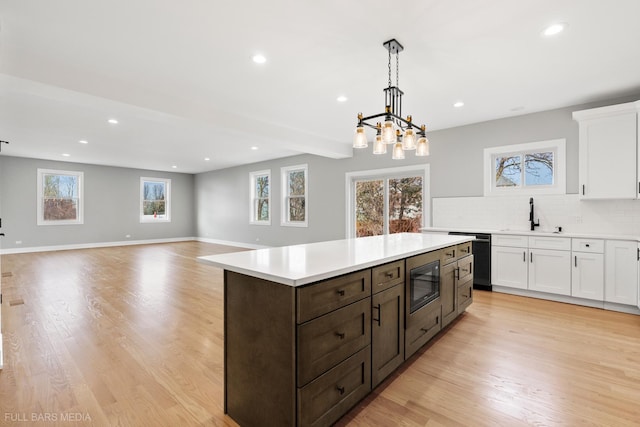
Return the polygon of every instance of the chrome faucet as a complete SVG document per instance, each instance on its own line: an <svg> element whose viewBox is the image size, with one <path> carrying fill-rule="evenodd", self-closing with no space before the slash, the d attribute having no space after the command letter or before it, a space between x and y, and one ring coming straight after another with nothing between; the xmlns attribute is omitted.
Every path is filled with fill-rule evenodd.
<svg viewBox="0 0 640 427"><path fill-rule="evenodd" d="M532 196L529 201L530 205L530 212L529 219L531 226L530 228L532 232L533 231L535 230L535 227L540 226L539 220L538 218L538 222L534 222L534 202Z"/></svg>

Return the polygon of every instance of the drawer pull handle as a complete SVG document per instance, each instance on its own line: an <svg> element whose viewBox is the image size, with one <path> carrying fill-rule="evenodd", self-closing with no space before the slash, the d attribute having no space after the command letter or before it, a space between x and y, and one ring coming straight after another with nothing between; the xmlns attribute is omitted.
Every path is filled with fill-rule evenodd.
<svg viewBox="0 0 640 427"><path fill-rule="evenodd" d="M337 386L336 388L340 395L343 395L345 391L345 388L341 386Z"/></svg>
<svg viewBox="0 0 640 427"><path fill-rule="evenodd" d="M386 272L385 275L385 277L389 278L393 278L394 276L395 275L391 272Z"/></svg>
<svg viewBox="0 0 640 427"><path fill-rule="evenodd" d="M456 267L454 271L454 276L456 280L460 279L460 267Z"/></svg>
<svg viewBox="0 0 640 427"><path fill-rule="evenodd" d="M469 273L469 270L467 269L462 268L461 271L466 274L467 273Z"/></svg>
<svg viewBox="0 0 640 427"><path fill-rule="evenodd" d="M340 338L339 339L343 340L345 337L345 333L336 332L335 335Z"/></svg>
<svg viewBox="0 0 640 427"><path fill-rule="evenodd" d="M372 318L372 320L377 322L379 327L380 325L381 327L381 306L379 303L377 306L373 306L373 309L377 309L378 311L378 318Z"/></svg>
<svg viewBox="0 0 640 427"><path fill-rule="evenodd" d="M344 296L345 295L345 291L341 289L339 290L337 290L337 294L340 296Z"/></svg>
<svg viewBox="0 0 640 427"><path fill-rule="evenodd" d="M588 248L589 246L590 248L590 244L587 243L587 244L584 245Z"/></svg>
<svg viewBox="0 0 640 427"><path fill-rule="evenodd" d="M421 328L420 330L425 333L429 332L432 328L439 324L439 316L436 316L436 320L435 325L429 328Z"/></svg>
<svg viewBox="0 0 640 427"><path fill-rule="evenodd" d="M446 252L445 255L447 257L454 257L454 253L452 252Z"/></svg>

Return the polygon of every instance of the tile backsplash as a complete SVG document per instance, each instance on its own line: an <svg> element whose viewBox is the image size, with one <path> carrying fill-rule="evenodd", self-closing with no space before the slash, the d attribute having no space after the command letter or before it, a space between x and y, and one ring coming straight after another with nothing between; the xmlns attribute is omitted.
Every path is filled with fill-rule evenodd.
<svg viewBox="0 0 640 427"><path fill-rule="evenodd" d="M535 220L540 220L540 226L535 229L539 231L554 231L555 227L561 226L564 232L606 234L625 236L640 236L640 200L580 200L577 194L534 196ZM529 230L529 196L518 196L433 198L432 202L433 211L432 226L444 228L511 230Z"/></svg>

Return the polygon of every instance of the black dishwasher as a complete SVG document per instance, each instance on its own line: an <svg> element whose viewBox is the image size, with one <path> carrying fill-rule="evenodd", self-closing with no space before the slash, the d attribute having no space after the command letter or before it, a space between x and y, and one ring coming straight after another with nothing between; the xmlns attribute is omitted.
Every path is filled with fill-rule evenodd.
<svg viewBox="0 0 640 427"><path fill-rule="evenodd" d="M474 289L488 290L492 291L491 278L491 234L484 233L464 232L449 232L450 235L457 235L472 236L476 238L472 242L472 250L474 257L474 285Z"/></svg>

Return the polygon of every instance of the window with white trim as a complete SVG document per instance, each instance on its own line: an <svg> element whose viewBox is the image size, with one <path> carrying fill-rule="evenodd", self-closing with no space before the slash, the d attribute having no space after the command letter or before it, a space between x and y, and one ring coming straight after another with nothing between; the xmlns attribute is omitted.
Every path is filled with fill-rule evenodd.
<svg viewBox="0 0 640 427"><path fill-rule="evenodd" d="M299 165L281 168L282 196L281 225L286 226L291 226L308 227L308 168L307 164Z"/></svg>
<svg viewBox="0 0 640 427"><path fill-rule="evenodd" d="M250 224L263 225L271 225L271 205L270 201L271 189L271 171L269 170L250 172Z"/></svg>
<svg viewBox="0 0 640 427"><path fill-rule="evenodd" d="M495 195L532 194L564 194L566 190L566 144L565 139L552 140L505 146L486 148L484 152L485 174L485 196Z"/></svg>
<svg viewBox="0 0 640 427"><path fill-rule="evenodd" d="M170 222L171 218L170 214L171 210L171 180L162 178L140 177L140 222Z"/></svg>
<svg viewBox="0 0 640 427"><path fill-rule="evenodd" d="M428 223L427 217L430 211L429 170L429 165L419 165L364 171L346 173L347 238L406 232L417 232Z"/></svg>
<svg viewBox="0 0 640 427"><path fill-rule="evenodd" d="M60 225L83 224L83 172L54 170L46 169L37 169L38 180L37 189L37 225Z"/></svg>

